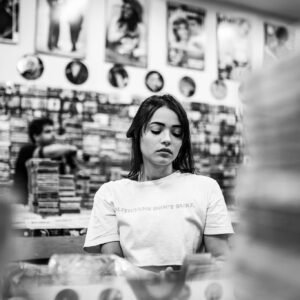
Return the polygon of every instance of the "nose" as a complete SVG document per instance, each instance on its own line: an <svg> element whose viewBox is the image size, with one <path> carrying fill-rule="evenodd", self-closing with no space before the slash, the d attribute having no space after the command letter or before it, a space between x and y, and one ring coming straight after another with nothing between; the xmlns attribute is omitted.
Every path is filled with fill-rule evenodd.
<svg viewBox="0 0 300 300"><path fill-rule="evenodd" d="M170 145L171 143L171 138L170 131L168 130L164 130L162 137L162 143L165 145Z"/></svg>

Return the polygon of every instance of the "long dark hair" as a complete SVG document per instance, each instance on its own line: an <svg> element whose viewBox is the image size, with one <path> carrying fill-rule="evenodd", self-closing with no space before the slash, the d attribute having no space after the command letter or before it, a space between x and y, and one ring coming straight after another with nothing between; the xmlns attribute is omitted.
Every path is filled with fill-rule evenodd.
<svg viewBox="0 0 300 300"><path fill-rule="evenodd" d="M142 21L143 8L141 4L140 4L138 0L123 0L124 5L125 4L129 4L131 7L132 11L132 15L129 20L122 15L124 14L121 14L118 20L118 23L120 27L125 24L127 26L127 30L128 30L131 32L135 31L139 23L143 22Z"/></svg>
<svg viewBox="0 0 300 300"><path fill-rule="evenodd" d="M183 173L195 173L194 164L191 147L189 123L186 112L182 106L173 96L167 94L162 96L156 95L152 96L143 101L138 110L127 132L126 136L132 139L131 162L131 166L128 178L136 180L139 173L140 173L143 162L142 154L140 148L140 139L155 111L162 107L166 107L175 112L182 127L183 134L182 137L182 145L177 157L173 162L173 168L182 172Z"/></svg>

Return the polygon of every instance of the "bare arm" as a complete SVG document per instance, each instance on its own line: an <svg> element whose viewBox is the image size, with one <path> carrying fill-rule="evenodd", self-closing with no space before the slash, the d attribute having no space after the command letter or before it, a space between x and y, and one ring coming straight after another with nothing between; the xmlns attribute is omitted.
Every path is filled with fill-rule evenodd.
<svg viewBox="0 0 300 300"><path fill-rule="evenodd" d="M74 152L74 154L77 150L77 147L72 145L64 144L50 144L52 145L44 146L43 149L43 156L46 158L53 158L62 156L69 153ZM39 157L39 152L41 148L39 146L34 152L33 158L34 157Z"/></svg>
<svg viewBox="0 0 300 300"><path fill-rule="evenodd" d="M99 245L91 247L86 247L85 250L86 251L89 253L102 254L114 254L121 257L124 257L123 252L120 245L120 242L116 241L115 242L111 242L103 244L104 245Z"/></svg>
<svg viewBox="0 0 300 300"><path fill-rule="evenodd" d="M214 257L219 261L225 261L229 253L228 235L224 234L225 235L204 235L204 240L206 251L207 252L211 253L213 257Z"/></svg>
<svg viewBox="0 0 300 300"><path fill-rule="evenodd" d="M86 247L83 249L89 253L98 254L109 254L107 255L113 254L121 257L124 258L123 252L120 245L120 242L116 241L114 242L109 242L102 245L95 246L91 247ZM132 265L129 269L125 271L127 276L135 278L148 278L146 279L154 278L158 278L161 276L166 276L163 274L161 275L157 273Z"/></svg>

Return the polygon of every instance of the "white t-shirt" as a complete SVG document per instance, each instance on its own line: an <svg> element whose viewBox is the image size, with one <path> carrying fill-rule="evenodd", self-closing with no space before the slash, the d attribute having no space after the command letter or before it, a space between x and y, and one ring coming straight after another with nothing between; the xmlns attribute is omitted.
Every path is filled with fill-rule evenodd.
<svg viewBox="0 0 300 300"><path fill-rule="evenodd" d="M168 176L157 180L141 182L125 179L109 182L101 186L95 195L94 202L85 242L84 248L115 241L120 241L125 258L137 266L151 266L182 265L183 260L186 255L195 253L199 250L202 243L203 235L233 234L233 230L221 190L216 181L208 177L187 173L182 173L178 171Z"/></svg>

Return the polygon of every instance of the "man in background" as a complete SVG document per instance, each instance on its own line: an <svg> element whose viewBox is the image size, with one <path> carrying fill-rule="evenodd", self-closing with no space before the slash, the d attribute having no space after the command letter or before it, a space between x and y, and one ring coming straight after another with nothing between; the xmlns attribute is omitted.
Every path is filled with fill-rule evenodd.
<svg viewBox="0 0 300 300"><path fill-rule="evenodd" d="M55 144L55 134L53 121L47 118L40 118L32 121L29 125L29 136L32 143L21 148L16 162L14 178L14 190L17 195L19 203L28 204L28 178L26 166L27 161L32 158L49 158L58 160L62 160L62 164L60 166L60 173L65 173L64 166L65 168L64 162L69 164L72 169L76 167L72 159L77 151L77 147L72 145L64 144Z"/></svg>

